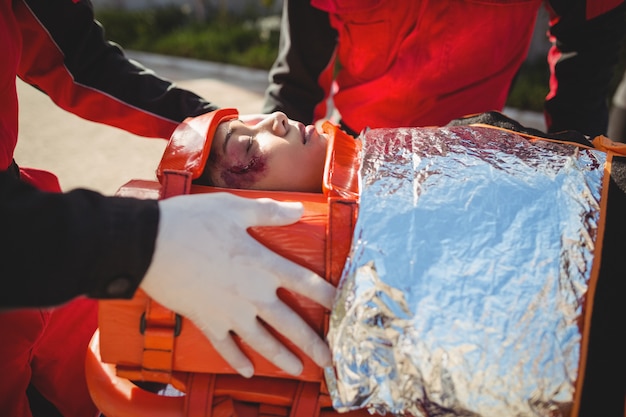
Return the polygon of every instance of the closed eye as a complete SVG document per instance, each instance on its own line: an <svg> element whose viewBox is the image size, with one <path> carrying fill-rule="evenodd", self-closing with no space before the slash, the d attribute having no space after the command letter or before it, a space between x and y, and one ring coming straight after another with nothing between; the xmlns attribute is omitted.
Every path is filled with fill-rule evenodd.
<svg viewBox="0 0 626 417"><path fill-rule="evenodd" d="M222 144L222 149L225 154L228 142L229 142L233 136L243 136L240 131L248 127L244 122L239 119L234 119L228 123L227 134L226 132L224 140Z"/></svg>

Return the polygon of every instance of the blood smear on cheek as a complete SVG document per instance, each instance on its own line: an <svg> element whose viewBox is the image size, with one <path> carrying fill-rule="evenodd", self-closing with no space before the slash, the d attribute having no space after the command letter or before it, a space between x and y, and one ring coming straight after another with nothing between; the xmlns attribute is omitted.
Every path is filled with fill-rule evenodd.
<svg viewBox="0 0 626 417"><path fill-rule="evenodd" d="M249 170L243 173L239 173L228 170L222 172L221 177L227 188L244 189L250 189L266 175L267 168L266 157L259 157L255 159L254 164Z"/></svg>

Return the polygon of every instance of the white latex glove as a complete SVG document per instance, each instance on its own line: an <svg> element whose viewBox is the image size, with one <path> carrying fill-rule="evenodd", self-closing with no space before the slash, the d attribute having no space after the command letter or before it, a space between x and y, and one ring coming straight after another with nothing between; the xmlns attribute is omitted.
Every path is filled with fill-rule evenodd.
<svg viewBox="0 0 626 417"><path fill-rule="evenodd" d="M326 343L290 308L277 297L277 288L282 287L302 295L330 309L335 293L335 288L318 275L272 252L249 235L245 229L252 226L274 226L295 223L304 212L301 203L282 203L268 199L247 199L227 193L215 193L172 197L159 202L160 212L159 230L152 262L141 284L141 288L157 302L191 320L202 331L225 360L243 376L250 377L254 371L252 363L238 347L229 331L234 332L255 350L287 373L298 375L303 370L301 361L265 329L256 317L262 319L290 340L319 365L323 367L330 365L330 352Z"/></svg>

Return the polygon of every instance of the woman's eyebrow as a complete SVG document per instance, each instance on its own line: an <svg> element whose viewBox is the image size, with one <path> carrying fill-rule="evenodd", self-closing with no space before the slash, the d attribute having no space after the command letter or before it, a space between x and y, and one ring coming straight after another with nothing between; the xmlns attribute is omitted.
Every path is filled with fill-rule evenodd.
<svg viewBox="0 0 626 417"><path fill-rule="evenodd" d="M227 126L228 126L222 146L224 155L226 153L226 149L228 141L229 141L232 136L233 130L231 126L232 126L232 122L233 121L229 122Z"/></svg>

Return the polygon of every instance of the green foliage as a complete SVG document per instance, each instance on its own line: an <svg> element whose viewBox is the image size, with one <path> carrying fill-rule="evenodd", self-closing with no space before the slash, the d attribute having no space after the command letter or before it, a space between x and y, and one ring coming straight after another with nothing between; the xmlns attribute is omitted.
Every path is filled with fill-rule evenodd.
<svg viewBox="0 0 626 417"><path fill-rule="evenodd" d="M106 37L128 49L220 62L260 69L269 69L277 55L279 32L277 25L262 17L258 10L249 9L236 16L230 13L224 7L213 10L207 10L206 16L196 16L188 7L168 6L138 10L106 9L96 9L96 18L104 25ZM526 62L520 70L514 82L506 106L542 112L543 104L548 91L549 72L546 61L540 59L535 62ZM626 41L622 50L622 57L611 87L611 94L620 80L626 65ZM263 5L268 8L277 0L263 0Z"/></svg>
<svg viewBox="0 0 626 417"><path fill-rule="evenodd" d="M543 112L545 98L549 91L549 80L550 74L548 65L546 61L540 59L535 62L525 62L520 69L514 80L506 105L513 108Z"/></svg>
<svg viewBox="0 0 626 417"><path fill-rule="evenodd" d="M104 26L106 37L111 40L129 48L135 45L139 45L150 44L150 41L158 38L176 29L181 28L189 24L191 20L188 12L179 7L171 6L139 10L130 10L108 9L96 10L96 19Z"/></svg>
<svg viewBox="0 0 626 417"><path fill-rule="evenodd" d="M206 19L199 19L189 11L179 7L165 7L134 11L111 9L96 10L96 18L104 26L107 38L126 48L168 55L179 56L263 69L269 69L277 54L279 33L277 28L267 33L267 28L259 26L249 11L243 16L234 16L223 10L210 11Z"/></svg>

